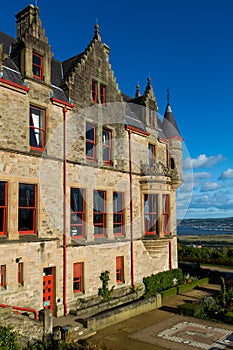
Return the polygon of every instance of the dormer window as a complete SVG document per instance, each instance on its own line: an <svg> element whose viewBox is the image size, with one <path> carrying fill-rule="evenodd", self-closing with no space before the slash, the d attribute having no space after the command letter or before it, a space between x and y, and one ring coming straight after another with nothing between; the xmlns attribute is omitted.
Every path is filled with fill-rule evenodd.
<svg viewBox="0 0 233 350"><path fill-rule="evenodd" d="M33 52L32 57L32 67L33 75L35 78L42 79L42 71L43 73L42 66L42 56Z"/></svg>

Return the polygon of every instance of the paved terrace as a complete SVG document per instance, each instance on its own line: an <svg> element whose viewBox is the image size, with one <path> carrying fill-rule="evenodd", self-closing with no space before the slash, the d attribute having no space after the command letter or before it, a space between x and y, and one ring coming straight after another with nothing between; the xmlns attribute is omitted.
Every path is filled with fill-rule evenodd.
<svg viewBox="0 0 233 350"><path fill-rule="evenodd" d="M208 321L177 315L177 305L181 304L187 301L193 301L201 298L206 295L211 295L217 293L221 287L215 285L207 284L203 286L186 292L181 295L172 296L164 299L164 305L160 309L151 311L112 326L106 328L100 331L89 339L91 342L101 344L106 346L112 350L163 350L167 349L172 350L196 350L200 349L213 350L233 350L233 327L229 325L211 322Z"/></svg>

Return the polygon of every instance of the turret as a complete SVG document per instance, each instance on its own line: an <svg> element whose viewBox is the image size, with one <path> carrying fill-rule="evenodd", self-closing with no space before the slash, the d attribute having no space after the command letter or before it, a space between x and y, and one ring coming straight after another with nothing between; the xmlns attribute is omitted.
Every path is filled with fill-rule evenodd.
<svg viewBox="0 0 233 350"><path fill-rule="evenodd" d="M175 119L170 105L169 99L168 97L168 102L166 108L164 116L162 123L162 128L164 133L166 137L169 141L169 158L170 156L169 162L172 169L177 175L175 177L178 182L182 182L182 145L183 139L181 136Z"/></svg>

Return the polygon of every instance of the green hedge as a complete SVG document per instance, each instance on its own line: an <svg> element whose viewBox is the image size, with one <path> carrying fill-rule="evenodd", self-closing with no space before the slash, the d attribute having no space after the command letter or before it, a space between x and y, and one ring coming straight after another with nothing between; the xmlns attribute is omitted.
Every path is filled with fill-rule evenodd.
<svg viewBox="0 0 233 350"><path fill-rule="evenodd" d="M145 292L144 297L147 298L154 296L157 294L174 287L174 281L178 285L183 283L183 274L181 269L176 269L169 271L159 272L158 274L143 278L143 282L145 286Z"/></svg>
<svg viewBox="0 0 233 350"><path fill-rule="evenodd" d="M177 293L177 287L173 287L169 289L161 292L160 294L161 294L163 298L166 297L174 295L178 294Z"/></svg>
<svg viewBox="0 0 233 350"><path fill-rule="evenodd" d="M209 278L202 278L204 279L197 280L190 283L183 284L178 286L177 289L177 293L179 294L190 289L192 289L198 286L200 286L209 282Z"/></svg>
<svg viewBox="0 0 233 350"><path fill-rule="evenodd" d="M178 312L180 315L184 315L194 317L198 317L202 312L202 308L199 304L188 303L184 304L178 305Z"/></svg>
<svg viewBox="0 0 233 350"><path fill-rule="evenodd" d="M225 322L231 324L233 324L233 312L231 311L230 311L226 313L225 316Z"/></svg>

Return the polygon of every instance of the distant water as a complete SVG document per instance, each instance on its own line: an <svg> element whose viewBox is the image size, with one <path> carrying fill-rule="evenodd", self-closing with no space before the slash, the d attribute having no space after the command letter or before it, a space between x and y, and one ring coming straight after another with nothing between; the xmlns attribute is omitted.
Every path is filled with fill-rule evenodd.
<svg viewBox="0 0 233 350"><path fill-rule="evenodd" d="M196 235L223 235L232 234L233 236L233 231L230 231L218 229L206 229L191 227L178 226L177 229L177 233L179 236Z"/></svg>

